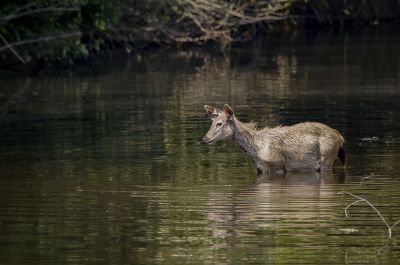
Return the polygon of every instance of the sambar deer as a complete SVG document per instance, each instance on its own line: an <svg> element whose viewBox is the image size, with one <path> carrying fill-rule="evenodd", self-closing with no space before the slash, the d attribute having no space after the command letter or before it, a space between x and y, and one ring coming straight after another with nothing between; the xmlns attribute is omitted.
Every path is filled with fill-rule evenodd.
<svg viewBox="0 0 400 265"><path fill-rule="evenodd" d="M344 148L344 138L338 131L324 124L316 122L306 122L300 123L290 126L279 126L271 128L266 127L262 129L257 129L254 123L245 123L241 122L235 117L233 109L226 103L223 111L211 106L205 105L205 109L212 121L211 127L203 139L203 143L211 144L219 140L230 138L243 150L251 157L257 169L258 174L266 174L299 171L322 171L331 170L337 155L341 161L344 168L346 164L346 158Z"/></svg>

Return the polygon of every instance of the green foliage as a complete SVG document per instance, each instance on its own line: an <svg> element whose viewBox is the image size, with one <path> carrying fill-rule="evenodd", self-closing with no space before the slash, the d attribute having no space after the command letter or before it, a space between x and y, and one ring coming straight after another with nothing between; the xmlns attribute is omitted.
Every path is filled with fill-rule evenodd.
<svg viewBox="0 0 400 265"><path fill-rule="evenodd" d="M0 46L6 47L5 40L16 49L21 56L25 61L66 62L71 62L77 58L86 57L91 51L99 49L102 43L101 32L105 31L117 18L117 12L118 6L114 1L102 0L67 0L63 1L53 0L36 0L32 1L26 0L18 0L16 1L7 1L0 10L0 33L4 39ZM29 45L21 45L25 43L29 43Z"/></svg>
<svg viewBox="0 0 400 265"><path fill-rule="evenodd" d="M0 59L10 58L27 62L63 62L72 63L78 58L85 58L103 48L115 47L125 47L129 50L138 43L177 44L184 42L199 43L209 41L215 41L225 45L234 41L249 40L260 31L274 28L287 30L290 25L307 27L311 26L328 27L346 24L369 24L376 25L383 21L398 21L400 16L400 2L396 0L353 0L305 0L295 1L291 0L269 1L222 0L65 0L7 0L2 2L0 10ZM278 21L284 21L283 28L272 24Z"/></svg>

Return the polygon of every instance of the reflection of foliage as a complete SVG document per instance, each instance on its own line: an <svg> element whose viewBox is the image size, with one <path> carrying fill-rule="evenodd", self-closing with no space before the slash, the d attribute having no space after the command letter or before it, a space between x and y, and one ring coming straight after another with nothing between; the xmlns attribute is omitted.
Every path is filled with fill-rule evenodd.
<svg viewBox="0 0 400 265"><path fill-rule="evenodd" d="M300 1L294 5L295 10L291 10L300 16L307 15L309 20L318 25L324 24L325 25L341 25L354 23L359 24L368 23L377 24L381 21L397 20L400 15L400 3L396 0L384 0L380 1L370 0L354 0L350 1L342 0L303 0L305 1Z"/></svg>
<svg viewBox="0 0 400 265"><path fill-rule="evenodd" d="M370 200L393 218L399 219L396 203L387 203L398 194L399 181L392 174L398 170L398 131L393 129L393 124L397 124L399 108L396 93L387 95L376 82L383 82L396 91L398 56L386 56L398 50L394 40L376 45L376 39L369 38L362 50L352 34L333 54L331 49L317 50L334 42L321 36L305 51L302 45L270 47L263 42L251 44L252 49L232 49L236 54L231 58L215 57L201 49L196 53L179 50L176 54L154 53L126 69L95 76L75 76L63 78L17 79L3 83L3 97L25 84L27 89L14 97L2 122L3 158L3 176L5 170L16 172L2 183L9 184L2 194L3 207L10 213L19 213L21 217L15 222L2 222L12 233L5 233L6 242L17 242L4 246L20 264L35 255L43 255L61 263L69 259L82 263L103 258L111 263L135 263L150 264L162 259L169 265L190 260L194 263L245 263L257 253L256 261L273 257L272 264L283 264L288 261L316 264L321 260L317 253L325 253L331 262L342 263L346 255L350 264L359 262L360 255L371 257L386 238L381 238L380 222L373 219L368 207L353 208L355 218L360 212L364 218L341 219L342 204L336 193L341 187L329 185L279 187L279 183L261 183L257 190L249 190L255 175L253 164L233 146L222 143L210 148L199 144L210 123L203 115L202 102L221 104L228 101L235 105L240 119L261 121L260 125L286 123L295 119L325 119L346 131L351 158L362 162L350 170L363 172L375 167L388 178L375 183L365 191L378 196ZM381 142L358 147L357 138L378 135ZM386 264L394 259L389 253L378 257L375 263ZM353 187L351 175L346 181L346 189L358 195L360 190ZM338 66L347 69L345 74L353 78L337 78ZM385 61L386 68L372 74L370 65L382 65ZM33 246L33 252L18 256L25 246ZM347 229L348 224L365 227L360 232ZM16 193L15 183L22 189ZM262 245L255 251L254 244ZM365 84L374 84L367 90ZM348 51L349 56L339 56Z"/></svg>

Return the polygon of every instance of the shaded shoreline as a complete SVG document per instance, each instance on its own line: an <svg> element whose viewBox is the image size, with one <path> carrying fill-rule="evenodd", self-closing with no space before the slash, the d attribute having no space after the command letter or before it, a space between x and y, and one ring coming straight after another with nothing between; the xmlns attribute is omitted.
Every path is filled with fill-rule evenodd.
<svg viewBox="0 0 400 265"><path fill-rule="evenodd" d="M93 2L79 1L65 1L61 3L43 3L36 1L24 6L12 3L6 4L0 15L0 68L6 70L19 69L24 72L28 70L34 72L43 68L67 68L79 65L96 65L116 51L122 50L135 56L142 54L148 50L153 51L158 49L191 46L216 46L225 53L234 47L243 43L251 42L260 37L269 37L280 34L290 38L292 34L312 30L342 31L356 29L362 27L378 27L386 23L398 26L400 14L400 1L388 0L377 3L371 0L344 2L329 0L291 1L270 1L178 0L162 2L151 0L141 4L135 1L121 0L113 3L103 0Z"/></svg>
<svg viewBox="0 0 400 265"><path fill-rule="evenodd" d="M130 69L134 65L141 67L149 61L170 61L176 61L176 68L181 64L186 65L189 60L195 65L197 64L202 65L204 61L209 59L216 60L230 60L232 64L238 64L249 63L246 55L246 51L251 52L255 49L271 50L275 50L279 47L280 50L289 50L299 46L306 46L318 44L322 49L332 41L336 42L339 40L346 42L350 41L376 43L390 41L390 38L397 38L400 34L400 28L390 24L377 27L369 27L350 29L343 31L333 32L325 30L304 30L296 32L271 34L267 36L260 36L250 41L233 44L229 47L224 49L214 43L207 43L202 45L188 44L177 47L172 45L168 46L161 46L143 47L128 53L125 49L121 48L110 51L103 51L86 59L77 61L75 64L68 65L52 64L15 64L14 67L6 68L0 67L0 76L3 78L19 78L22 76L30 77L41 76L62 76L66 74L73 74L73 75L105 73L112 69L122 69L129 65Z"/></svg>

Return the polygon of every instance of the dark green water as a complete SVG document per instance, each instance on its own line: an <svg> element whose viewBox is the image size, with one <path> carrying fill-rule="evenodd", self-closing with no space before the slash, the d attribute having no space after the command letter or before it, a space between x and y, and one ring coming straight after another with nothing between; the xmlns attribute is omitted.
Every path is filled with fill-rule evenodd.
<svg viewBox="0 0 400 265"><path fill-rule="evenodd" d="M361 202L349 209L352 218L345 218L344 209L354 198L337 194L343 190L369 199L391 226L400 218L400 36L398 32L373 31L339 35L298 36L289 41L274 39L258 41L244 47L234 49L225 56L199 50L172 51L147 54L94 74L68 74L64 76L32 78L1 78L0 87L0 264L373 264L398 264L400 259L400 227L394 227L392 239L388 239L388 229L372 208ZM338 129L345 136L349 164L345 175L337 163L331 175L288 175L284 178L258 179L252 162L231 143L219 143L210 147L200 143L211 122L205 116L203 104L219 106L229 102L243 122L253 120L263 125L291 124L302 121L320 121Z"/></svg>

